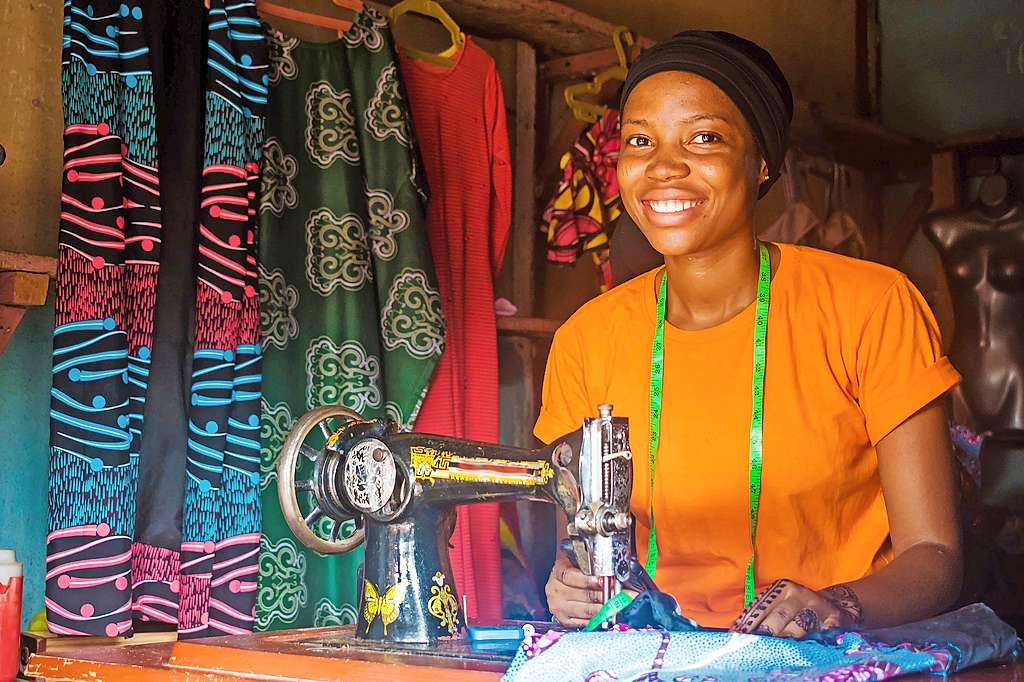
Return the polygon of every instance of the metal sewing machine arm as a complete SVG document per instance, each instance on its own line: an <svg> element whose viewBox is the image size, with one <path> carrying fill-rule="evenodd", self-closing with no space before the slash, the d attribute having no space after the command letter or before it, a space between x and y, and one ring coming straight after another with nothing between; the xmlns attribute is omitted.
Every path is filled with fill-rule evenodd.
<svg viewBox="0 0 1024 682"><path fill-rule="evenodd" d="M521 499L558 504L566 514L574 558L585 573L602 577L606 598L628 581L632 546L632 524L629 509L632 475L627 420L611 416L611 406L600 406L600 417L586 419L582 428L540 449L525 449L417 433L399 433L391 419L366 420L339 406L318 408L300 418L287 436L278 463L278 491L287 525L303 543L321 553L340 553L366 543L357 632L358 637L396 642L426 643L463 636L465 617L455 596L447 544L454 526L455 505Z"/></svg>

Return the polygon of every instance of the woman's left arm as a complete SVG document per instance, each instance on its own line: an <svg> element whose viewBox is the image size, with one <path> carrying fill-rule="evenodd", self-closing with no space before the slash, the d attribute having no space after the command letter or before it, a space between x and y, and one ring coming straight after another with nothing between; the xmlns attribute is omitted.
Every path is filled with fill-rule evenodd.
<svg viewBox="0 0 1024 682"><path fill-rule="evenodd" d="M902 624L935 615L951 607L959 594L962 578L962 554L957 489L944 403L940 397L910 417L877 443L880 478L889 520L894 559L890 564L862 579L816 591L787 580L778 581L750 605L733 626L738 631L800 637L818 628L863 626L873 628Z"/></svg>

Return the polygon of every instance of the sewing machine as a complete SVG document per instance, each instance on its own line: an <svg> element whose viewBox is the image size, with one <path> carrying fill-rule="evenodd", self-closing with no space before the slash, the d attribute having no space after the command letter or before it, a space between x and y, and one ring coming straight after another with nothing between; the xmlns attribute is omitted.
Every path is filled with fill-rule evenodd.
<svg viewBox="0 0 1024 682"><path fill-rule="evenodd" d="M628 510L633 472L626 419L611 416L611 406L601 404L598 417L585 419L581 429L544 448L532 450L417 433L400 433L390 419L365 420L343 407L319 407L300 418L286 437L278 462L278 491L287 524L302 543L322 554L346 552L366 542L356 637L394 644L420 644L459 639L465 634L465 616L455 593L447 547L454 525L455 505L504 500L529 500L557 504L566 513L573 557L585 573L601 577L605 599L618 592L629 577L632 548L632 518Z"/></svg>

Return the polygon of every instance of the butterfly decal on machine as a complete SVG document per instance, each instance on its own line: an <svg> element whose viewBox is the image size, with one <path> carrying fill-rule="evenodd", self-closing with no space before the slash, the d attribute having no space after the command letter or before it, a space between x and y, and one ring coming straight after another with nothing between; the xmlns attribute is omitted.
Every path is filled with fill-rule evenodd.
<svg viewBox="0 0 1024 682"><path fill-rule="evenodd" d="M387 588L381 596L376 587L368 580L364 579L363 616L366 622L366 632L369 632L370 627L379 613L383 627L384 635L387 636L387 626L397 620L399 613L399 608L404 600L407 587L407 582L401 581Z"/></svg>

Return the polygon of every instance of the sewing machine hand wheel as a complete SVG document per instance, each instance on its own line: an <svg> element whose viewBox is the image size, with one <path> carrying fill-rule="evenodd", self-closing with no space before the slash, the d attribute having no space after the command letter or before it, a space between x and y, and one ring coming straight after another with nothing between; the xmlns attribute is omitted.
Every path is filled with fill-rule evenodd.
<svg viewBox="0 0 1024 682"><path fill-rule="evenodd" d="M323 500L316 496L315 480L322 470L321 454L329 458L333 454L306 443L311 434L317 434L318 440L327 442L335 431L350 421L360 419L359 414L340 406L323 406L314 409L299 418L287 435L278 460L278 492L283 516L290 529L304 545L322 554L342 553L351 550L363 542L364 534L362 520L354 515L342 520L337 513L331 514L326 513ZM342 537L343 526L349 519L356 519L356 529L350 536ZM317 470L308 478L299 472L303 470Z"/></svg>

